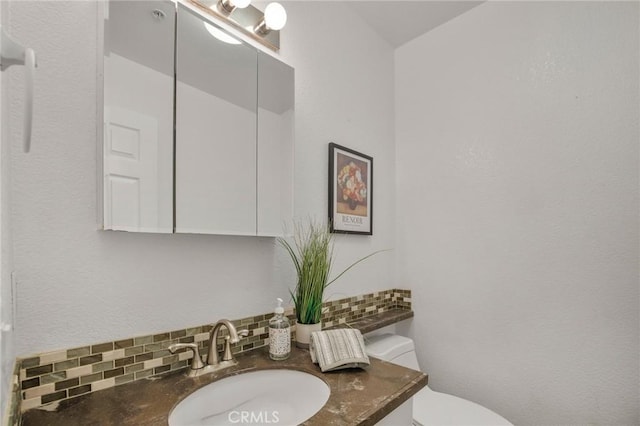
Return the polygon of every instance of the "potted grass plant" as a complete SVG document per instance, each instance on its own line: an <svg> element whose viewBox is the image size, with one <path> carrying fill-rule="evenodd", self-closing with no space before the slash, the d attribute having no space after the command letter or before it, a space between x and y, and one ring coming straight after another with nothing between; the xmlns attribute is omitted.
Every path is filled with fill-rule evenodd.
<svg viewBox="0 0 640 426"><path fill-rule="evenodd" d="M297 319L296 332L296 346L308 348L311 332L321 330L322 305L325 289L357 264L380 252L376 251L354 262L335 277L330 279L333 257L333 236L329 226L309 220L308 223L295 223L294 228L293 239L292 243L283 238L278 238L278 242L286 249L296 269L297 281L295 288L290 292L294 305Z"/></svg>

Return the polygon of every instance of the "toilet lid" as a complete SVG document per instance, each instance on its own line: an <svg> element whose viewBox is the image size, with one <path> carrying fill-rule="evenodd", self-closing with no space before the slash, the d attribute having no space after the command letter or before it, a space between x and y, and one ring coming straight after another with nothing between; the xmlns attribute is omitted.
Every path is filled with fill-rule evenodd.
<svg viewBox="0 0 640 426"><path fill-rule="evenodd" d="M510 422L496 413L478 404L455 396L434 391L428 388L425 388L415 395L413 401L413 413L414 421L419 424L425 426L439 425L442 426L513 426Z"/></svg>

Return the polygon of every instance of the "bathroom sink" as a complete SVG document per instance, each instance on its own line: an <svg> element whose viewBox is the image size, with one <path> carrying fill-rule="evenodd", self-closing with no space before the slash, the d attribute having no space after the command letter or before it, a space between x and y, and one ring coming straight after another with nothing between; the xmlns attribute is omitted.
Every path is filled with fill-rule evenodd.
<svg viewBox="0 0 640 426"><path fill-rule="evenodd" d="M212 425L262 424L276 424L287 425L300 424L318 412L326 403L330 394L330 389L324 381L313 375L295 370L276 369L255 371L228 377L212 383L199 389L182 400L171 412L168 420L169 426Z"/></svg>

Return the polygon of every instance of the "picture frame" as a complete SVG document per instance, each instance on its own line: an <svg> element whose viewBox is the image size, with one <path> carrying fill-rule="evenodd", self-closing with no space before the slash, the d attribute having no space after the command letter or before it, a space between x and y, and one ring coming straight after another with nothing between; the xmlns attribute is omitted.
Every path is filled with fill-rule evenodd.
<svg viewBox="0 0 640 426"><path fill-rule="evenodd" d="M329 206L329 214L330 232L335 233L373 235L373 158L369 156L346 147L330 142L329 147L329 180L328 184Z"/></svg>

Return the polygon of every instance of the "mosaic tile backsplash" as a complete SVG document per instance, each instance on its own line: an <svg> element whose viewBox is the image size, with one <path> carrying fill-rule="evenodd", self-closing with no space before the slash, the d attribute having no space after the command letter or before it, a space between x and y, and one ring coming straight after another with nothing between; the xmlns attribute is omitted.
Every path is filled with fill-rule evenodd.
<svg viewBox="0 0 640 426"><path fill-rule="evenodd" d="M174 343L198 343L202 355L207 354L209 334L213 325L208 324L190 328L96 344L40 354L16 360L16 404L20 405L18 412L151 376L188 367L191 361L192 350L171 354L167 348ZM394 309L411 310L411 290L392 289L374 293L324 302L322 320L323 328L343 324ZM234 354L258 348L269 344L268 322L273 314L269 313L232 321L238 330L248 329L250 334L231 347ZM223 327L218 344L220 351L227 331ZM292 320L296 319L292 307L284 312ZM295 325L291 330L295 334Z"/></svg>

